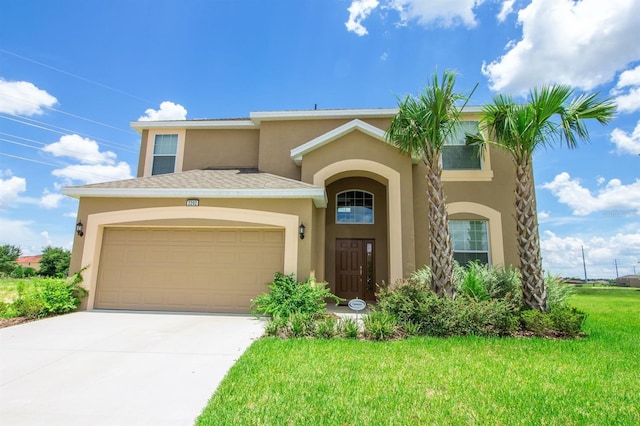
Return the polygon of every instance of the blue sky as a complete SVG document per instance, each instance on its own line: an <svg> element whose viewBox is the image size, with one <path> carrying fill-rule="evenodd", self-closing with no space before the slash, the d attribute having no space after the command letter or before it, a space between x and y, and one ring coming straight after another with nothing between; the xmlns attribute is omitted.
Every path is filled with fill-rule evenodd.
<svg viewBox="0 0 640 426"><path fill-rule="evenodd" d="M591 142L574 151L558 148L537 152L534 162L544 266L548 271L569 276L583 276L581 246L584 250L589 277L616 277L615 261L620 275L640 270L640 44L636 42L640 19L640 0L532 0L444 0L146 1L112 0L108 2L26 0L0 3L0 242L21 246L25 254L37 254L46 244L71 248L77 201L60 194L60 187L130 177L136 174L140 136L128 124L139 119L161 119L246 117L252 111L324 108L372 108L396 106L396 98L420 92L436 69L458 71L458 89L469 92L478 84L470 104L481 105L498 93L525 94L529 88L547 83L569 84L579 93L596 91L617 101L619 113L610 126L590 125Z"/></svg>

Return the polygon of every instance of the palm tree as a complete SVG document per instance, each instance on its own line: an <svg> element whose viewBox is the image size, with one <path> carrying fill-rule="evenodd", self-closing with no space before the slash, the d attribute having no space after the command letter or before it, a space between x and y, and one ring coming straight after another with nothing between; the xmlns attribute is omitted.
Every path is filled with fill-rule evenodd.
<svg viewBox="0 0 640 426"><path fill-rule="evenodd" d="M515 212L517 224L517 238L524 299L529 308L547 311L546 294L541 259L532 165L532 155L538 148L557 143L564 144L571 149L576 148L578 141L588 141L589 133L584 121L588 119L594 119L604 125L612 119L615 113L615 103L611 100L598 100L596 94L582 95L569 100L573 93L573 89L563 85L553 85L531 90L527 104L516 104L510 96L498 95L493 99L493 103L485 105L479 127L493 140L485 142L494 144L504 149L512 155L516 167ZM469 140L475 139L468 135Z"/></svg>
<svg viewBox="0 0 640 426"><path fill-rule="evenodd" d="M461 107L455 105L462 101L467 101L468 97L454 91L456 77L454 71L444 71L441 82L435 72L430 86L426 87L423 93L417 97L407 96L403 101L399 101L399 110L386 132L387 139L404 152L420 156L426 168L428 206L430 255L432 275L432 289L439 295L453 297L454 293L453 280L453 255L444 194L441 179L442 170L440 157L444 143L459 124Z"/></svg>

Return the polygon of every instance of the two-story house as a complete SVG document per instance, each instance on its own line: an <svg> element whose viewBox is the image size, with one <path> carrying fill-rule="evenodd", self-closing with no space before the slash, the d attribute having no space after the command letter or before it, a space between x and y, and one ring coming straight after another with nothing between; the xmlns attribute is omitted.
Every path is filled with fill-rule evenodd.
<svg viewBox="0 0 640 426"><path fill-rule="evenodd" d="M253 112L246 119L236 119L132 122L132 127L142 134L139 164L136 179L64 188L63 193L79 199L78 229L73 248L71 272L87 267L84 284L90 292L85 308L228 312L248 312L251 298L267 290L275 272L294 273L301 280L311 276L328 283L331 291L344 298L374 299L375 283L399 280L428 262L429 256L425 167L418 159L402 153L385 139L385 131L397 109ZM495 265L518 265L514 208L514 168L508 155L491 148L480 157L464 144L464 131L449 141L443 152L443 178L455 258L462 263L475 259ZM464 109L464 130L476 131L479 107Z"/></svg>

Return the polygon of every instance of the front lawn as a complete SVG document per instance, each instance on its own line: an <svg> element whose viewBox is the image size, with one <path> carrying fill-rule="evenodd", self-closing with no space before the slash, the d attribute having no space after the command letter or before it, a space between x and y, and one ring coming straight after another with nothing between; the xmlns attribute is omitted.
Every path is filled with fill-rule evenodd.
<svg viewBox="0 0 640 426"><path fill-rule="evenodd" d="M640 425L640 291L628 289L598 289L582 288L572 297L571 304L587 312L587 338L575 340L458 337L454 338L418 338L389 342L265 338L254 343L229 372L197 421L199 425L236 425L317 424L336 425L388 424L601 424Z"/></svg>

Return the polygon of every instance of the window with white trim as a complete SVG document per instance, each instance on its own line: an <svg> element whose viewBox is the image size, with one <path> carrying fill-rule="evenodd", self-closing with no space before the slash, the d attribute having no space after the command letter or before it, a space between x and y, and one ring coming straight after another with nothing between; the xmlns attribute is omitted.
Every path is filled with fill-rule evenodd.
<svg viewBox="0 0 640 426"><path fill-rule="evenodd" d="M478 147L466 145L466 133L475 134L479 134L479 126L477 121L462 121L453 131L451 135L447 140L442 148L442 164L443 170L481 170L481 158L478 154Z"/></svg>
<svg viewBox="0 0 640 426"><path fill-rule="evenodd" d="M365 191L355 190L349 190L338 193L336 197L336 224L374 224L374 199L373 194Z"/></svg>
<svg viewBox="0 0 640 426"><path fill-rule="evenodd" d="M450 220L448 225L453 245L454 258L460 265L465 266L470 262L477 261L483 264L489 264L488 220Z"/></svg>
<svg viewBox="0 0 640 426"><path fill-rule="evenodd" d="M153 151L152 167L151 174L156 175L170 173L175 173L178 140L178 134L160 134L155 136Z"/></svg>

